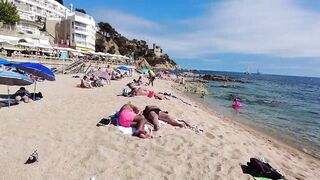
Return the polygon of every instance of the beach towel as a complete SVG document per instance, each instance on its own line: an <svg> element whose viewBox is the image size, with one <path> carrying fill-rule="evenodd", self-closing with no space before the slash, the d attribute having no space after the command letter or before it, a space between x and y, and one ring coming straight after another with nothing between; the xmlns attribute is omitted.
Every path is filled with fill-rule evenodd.
<svg viewBox="0 0 320 180"><path fill-rule="evenodd" d="M114 125L119 129L122 134L129 135L133 135L137 130L136 128L132 127L126 127L120 126L119 121L119 111L116 111L114 112L108 117L112 119ZM148 126L146 125L144 126L145 130L148 130Z"/></svg>

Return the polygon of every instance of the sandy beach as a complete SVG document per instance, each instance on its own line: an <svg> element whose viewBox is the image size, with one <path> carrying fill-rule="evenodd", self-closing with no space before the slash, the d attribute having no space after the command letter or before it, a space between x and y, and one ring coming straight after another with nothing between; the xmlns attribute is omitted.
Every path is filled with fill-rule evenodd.
<svg viewBox="0 0 320 180"><path fill-rule="evenodd" d="M73 78L69 75L60 75L55 82L42 82L37 84L37 90L43 92L44 100L0 109L0 179L28 179L33 180L48 179L81 179L88 180L94 176L96 180L109 179L165 179L169 180L184 179L253 179L251 176L243 173L240 165L248 162L251 157L264 157L275 168L285 173L287 179L308 179L313 180L320 178L320 160L312 157L285 145L242 125L226 119L204 108L198 103L171 88L172 81L157 80L151 89L157 92L171 92L185 101L191 103L191 106L177 99L163 100L149 99L145 97L134 97L130 98L119 96L125 84L134 78L126 78L121 81L112 81L112 85L93 89L82 89L76 87L80 80ZM140 139L136 137L122 134L115 126L97 127L96 124L102 119L117 110L129 100L143 110L146 105L156 105L165 110L171 115L185 120L191 124L203 129L203 133L198 134L191 130L178 128L163 124L159 132L153 132L154 139ZM29 165L24 164L28 157L35 149L39 155L39 161ZM7 94L7 86L0 86L0 94ZM14 93L19 87L10 87L10 91ZM27 87L28 91L33 91L33 85Z"/></svg>

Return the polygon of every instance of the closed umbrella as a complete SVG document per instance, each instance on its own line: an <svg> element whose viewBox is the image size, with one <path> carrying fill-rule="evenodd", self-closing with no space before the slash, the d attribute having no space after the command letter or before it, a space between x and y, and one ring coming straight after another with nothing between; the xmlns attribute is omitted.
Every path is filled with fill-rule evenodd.
<svg viewBox="0 0 320 180"><path fill-rule="evenodd" d="M22 74L17 73L8 71L0 71L0 84L8 86L8 97L9 107L10 105L10 93L9 86L23 86L29 85L33 83L34 81L26 76Z"/></svg>
<svg viewBox="0 0 320 180"><path fill-rule="evenodd" d="M55 76L53 72L50 69L43 65L38 63L32 63L29 62L25 63L20 63L15 65L15 67L19 70L23 70L23 71L38 77L42 78L46 80L53 81L55 81ZM36 84L36 80L35 82L34 91L34 98L32 99L35 99Z"/></svg>

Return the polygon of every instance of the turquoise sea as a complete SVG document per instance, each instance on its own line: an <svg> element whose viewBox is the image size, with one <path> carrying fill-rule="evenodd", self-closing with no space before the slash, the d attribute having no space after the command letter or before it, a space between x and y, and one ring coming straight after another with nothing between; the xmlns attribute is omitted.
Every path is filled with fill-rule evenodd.
<svg viewBox="0 0 320 180"><path fill-rule="evenodd" d="M205 101L231 119L237 121L241 122L254 127L259 130L309 154L320 158L320 78L272 75L246 74L242 73L222 72L202 71L199 73L209 74L222 75L238 79L242 79L248 81L248 83L228 83L212 81L208 83L209 96L205 97ZM233 99L235 96L239 99L243 106L239 111L232 108Z"/></svg>

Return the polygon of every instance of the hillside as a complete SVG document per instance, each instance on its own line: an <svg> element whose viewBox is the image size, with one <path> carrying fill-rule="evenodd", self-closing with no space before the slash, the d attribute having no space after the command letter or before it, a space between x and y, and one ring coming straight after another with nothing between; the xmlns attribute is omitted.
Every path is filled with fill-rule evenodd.
<svg viewBox="0 0 320 180"><path fill-rule="evenodd" d="M142 62L143 61L147 61L151 66L166 69L177 69L179 68L175 62L166 54L162 54L162 50L157 46L153 46L157 47L159 52L155 52L154 49L150 49L146 41L134 39L130 40L119 33L108 23L104 22L101 22L97 25L99 26L99 30L96 37L96 51L114 54L118 54L132 56L137 60Z"/></svg>

